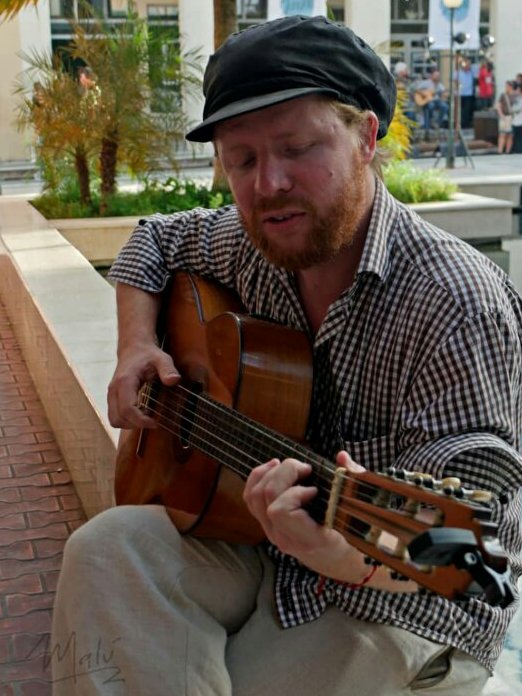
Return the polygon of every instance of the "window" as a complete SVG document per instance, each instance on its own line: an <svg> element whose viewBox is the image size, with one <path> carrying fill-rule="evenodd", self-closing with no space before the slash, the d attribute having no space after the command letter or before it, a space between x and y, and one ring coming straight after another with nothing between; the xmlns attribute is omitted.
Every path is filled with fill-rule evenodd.
<svg viewBox="0 0 522 696"><path fill-rule="evenodd" d="M237 6L238 28L241 29L245 28L250 25L266 21L267 17L267 0L237 0Z"/></svg>
<svg viewBox="0 0 522 696"><path fill-rule="evenodd" d="M158 113L170 113L174 108L178 108L181 101L181 94L178 71L180 53L178 15L177 5L148 5L147 14L149 37L149 73L151 88L151 111Z"/></svg>
<svg viewBox="0 0 522 696"><path fill-rule="evenodd" d="M405 21L409 22L424 21L424 22L428 21L429 13L429 0L392 0L392 21Z"/></svg>

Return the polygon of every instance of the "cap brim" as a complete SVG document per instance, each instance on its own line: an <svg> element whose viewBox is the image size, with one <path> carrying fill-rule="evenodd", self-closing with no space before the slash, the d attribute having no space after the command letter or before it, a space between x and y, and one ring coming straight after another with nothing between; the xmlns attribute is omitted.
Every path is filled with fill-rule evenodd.
<svg viewBox="0 0 522 696"><path fill-rule="evenodd" d="M233 102L220 109L204 120L197 126L186 134L186 139L193 142L208 142L212 140L214 128L216 124L227 119L246 113L268 107L289 100L315 93L321 93L328 94L339 97L339 93L332 89L316 87L304 87L284 90L268 94L261 95Z"/></svg>

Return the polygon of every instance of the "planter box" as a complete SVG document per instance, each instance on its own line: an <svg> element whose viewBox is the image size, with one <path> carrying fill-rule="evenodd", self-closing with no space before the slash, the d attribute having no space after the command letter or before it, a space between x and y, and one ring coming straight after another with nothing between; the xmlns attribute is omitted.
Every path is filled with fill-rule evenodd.
<svg viewBox="0 0 522 696"><path fill-rule="evenodd" d="M467 241L486 240L509 238L513 236L512 219L513 203L510 201L459 192L449 202L419 203L411 206L420 216L429 222Z"/></svg>
<svg viewBox="0 0 522 696"><path fill-rule="evenodd" d="M429 222L467 241L511 238L513 233L512 213L513 201L503 200L465 193L457 193L451 201L415 204L411 206L418 214ZM128 238L140 218L138 215L129 217L50 220L50 224L54 227L94 265L108 265L113 261L121 247Z"/></svg>
<svg viewBox="0 0 522 696"><path fill-rule="evenodd" d="M116 257L120 249L129 237L141 216L130 216L126 217L87 218L71 219L60 219L50 220L49 224L59 230L61 234L95 266L109 265Z"/></svg>

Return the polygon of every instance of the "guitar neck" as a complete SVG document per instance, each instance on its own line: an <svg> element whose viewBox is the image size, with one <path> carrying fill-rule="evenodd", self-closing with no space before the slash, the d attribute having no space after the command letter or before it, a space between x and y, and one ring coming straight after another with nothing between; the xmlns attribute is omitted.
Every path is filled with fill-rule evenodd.
<svg viewBox="0 0 522 696"><path fill-rule="evenodd" d="M416 581L420 585L451 598L467 592L472 579L467 569L453 565L462 554L461 549L468 548L485 568L481 554L495 570L478 580L487 586L493 603L510 602L509 584L506 579L506 560L493 542L496 527L488 523L490 512L475 501L477 492L460 490L467 503L448 494L449 483L406 472L388 475L365 472L351 475L306 448L215 400L206 393L198 393L180 385L168 389L157 383L146 387L140 398L140 406L153 414L159 426L178 437L183 447L194 448L245 480L254 468L276 456L280 459L292 457L309 462L314 472L304 484L317 486L319 492L307 510L317 522L330 526L341 532L352 545L371 558ZM412 542L425 539L430 529L442 530L444 536L419 551L428 564L440 562L441 554L437 547L451 548L444 559L443 567L420 567L408 559L407 548ZM386 548L379 541L384 530L395 539L392 547ZM456 541L446 536L455 532L464 533ZM483 535L487 542L478 541Z"/></svg>

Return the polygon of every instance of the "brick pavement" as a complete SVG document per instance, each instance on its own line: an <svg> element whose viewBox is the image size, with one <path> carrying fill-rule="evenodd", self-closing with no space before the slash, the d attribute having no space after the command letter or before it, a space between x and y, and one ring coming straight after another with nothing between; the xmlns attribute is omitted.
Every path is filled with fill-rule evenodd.
<svg viewBox="0 0 522 696"><path fill-rule="evenodd" d="M0 303L0 696L51 696L50 672L45 657L51 622L53 599L65 541L72 531L85 521L84 513L22 356L4 307Z"/></svg>

